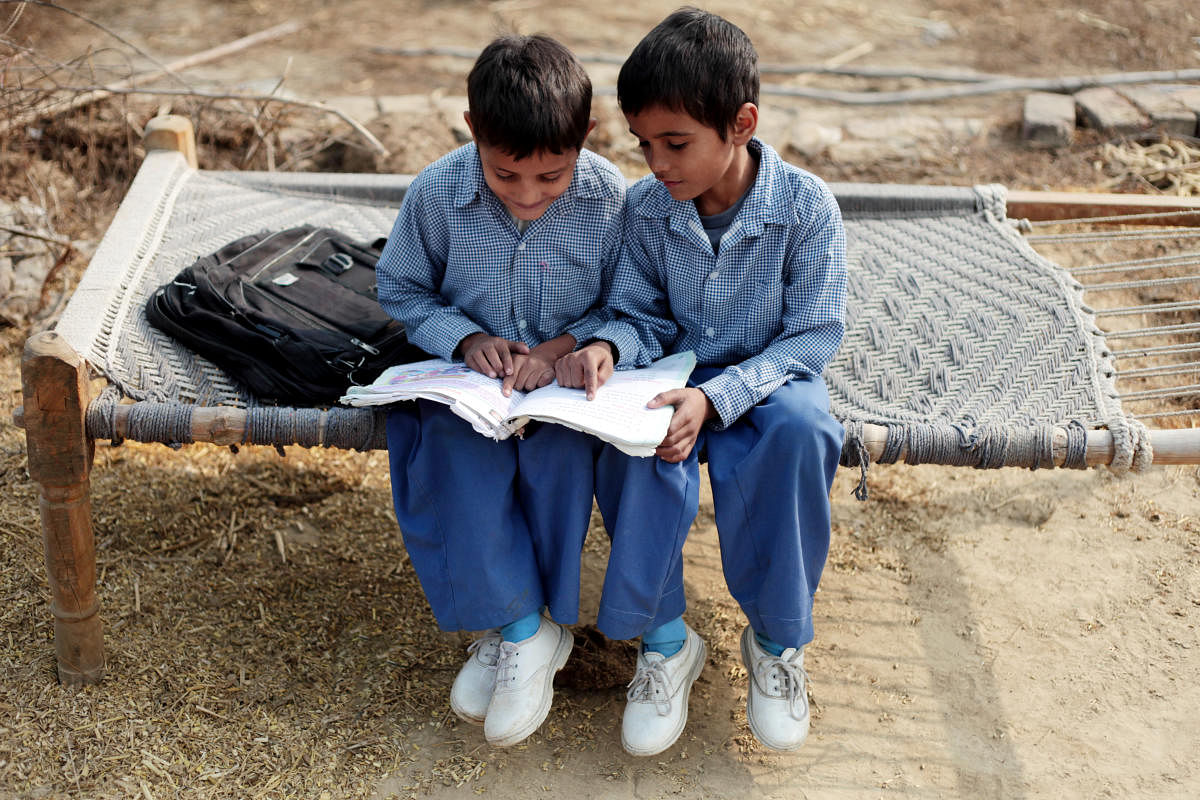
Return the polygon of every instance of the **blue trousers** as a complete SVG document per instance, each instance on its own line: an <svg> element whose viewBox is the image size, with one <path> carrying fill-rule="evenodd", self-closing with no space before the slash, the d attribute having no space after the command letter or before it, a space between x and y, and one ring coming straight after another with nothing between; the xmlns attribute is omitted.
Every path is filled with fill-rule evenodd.
<svg viewBox="0 0 1200 800"><path fill-rule="evenodd" d="M682 615L686 605L682 571L682 548L699 503L699 477L655 457L633 458L589 435L559 425L543 424L525 438L519 449L521 494L548 596L578 599L582 548L592 508L593 492L612 542L596 624L611 639L631 639Z"/></svg>
<svg viewBox="0 0 1200 800"><path fill-rule="evenodd" d="M501 626L544 607L557 622L570 625L578 621L581 556L595 493L605 519L625 522L617 530L631 533L614 536L597 625L611 639L629 639L681 615L684 609L681 549L698 503L698 478L656 458L632 459L595 438L555 424L536 425L525 438L497 442L480 435L441 404L419 401L399 405L388 414L388 443L394 507L409 556L440 628L447 630L478 630ZM658 502L669 495L683 498L679 504ZM609 464L631 462L618 470Z"/></svg>
<svg viewBox="0 0 1200 800"><path fill-rule="evenodd" d="M813 640L812 602L828 553L831 527L829 494L843 444L843 428L829 413L828 392L820 377L791 380L722 431L704 427L690 456L676 465L649 458L661 476L653 485L663 495L631 494L617 500L619 513L604 515L615 542L638 536L639 520L655 510L662 516L664 506L680 508L690 522L697 510L697 502L678 488L698 485L701 454L707 458L724 573L728 588L745 613L753 629L785 647L799 647ZM650 466L636 460L607 462L617 472L612 481L640 480ZM709 366L695 370L689 384L697 386L723 370ZM683 477L668 477L672 470Z"/></svg>
<svg viewBox="0 0 1200 800"><path fill-rule="evenodd" d="M812 604L828 553L831 530L830 493L845 437L841 424L830 415L828 392L819 376L790 380L723 430L703 429L693 453L684 463L698 471L698 450L706 454L725 578L730 592L741 607L753 629L785 647L799 647L813 640ZM692 383L700 384L722 371L718 368L699 368L692 374Z"/></svg>
<svg viewBox="0 0 1200 800"><path fill-rule="evenodd" d="M444 630L483 630L508 624L547 605L532 540L517 494L517 441L513 439L497 442L479 434L442 404L421 400L397 405L388 413L387 434L394 508L408 554L439 626Z"/></svg>

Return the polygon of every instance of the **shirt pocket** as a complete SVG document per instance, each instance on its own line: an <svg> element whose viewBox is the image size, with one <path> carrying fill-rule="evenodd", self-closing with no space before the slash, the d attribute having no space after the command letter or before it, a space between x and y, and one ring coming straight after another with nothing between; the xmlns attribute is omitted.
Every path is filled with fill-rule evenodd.
<svg viewBox="0 0 1200 800"><path fill-rule="evenodd" d="M601 292L601 268L597 260L587 261L571 255L560 255L540 260L537 265L539 292L538 304L540 325L543 335L548 340L562 334L568 326L576 322L587 313L598 300Z"/></svg>

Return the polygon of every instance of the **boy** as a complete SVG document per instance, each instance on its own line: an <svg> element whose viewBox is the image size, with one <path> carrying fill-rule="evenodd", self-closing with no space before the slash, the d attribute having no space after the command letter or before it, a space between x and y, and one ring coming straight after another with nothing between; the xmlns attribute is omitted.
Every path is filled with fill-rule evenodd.
<svg viewBox="0 0 1200 800"><path fill-rule="evenodd" d="M489 44L469 74L467 123L475 140L429 165L412 182L377 268L379 303L405 326L413 345L503 381L503 391L535 389L553 380L555 361L591 336L608 317L600 301L619 254L626 181L613 165L581 147L592 128L590 80L568 49L546 36L505 36ZM540 726L551 708L553 674L566 662L574 640L563 625L577 621L579 560L587 519L543 492L537 469L552 473L584 460L588 512L591 500L591 458L585 436L558 426L546 425L525 437L497 442L482 436L441 404L421 401L396 407L388 415L388 444L395 511L411 561L441 629L488 631L473 644L451 690L451 708L465 720L483 724L487 740L498 747L517 744ZM559 574L574 556L574 581Z"/></svg>
<svg viewBox="0 0 1200 800"><path fill-rule="evenodd" d="M844 433L829 411L828 395L820 376L842 339L846 276L844 233L837 203L821 179L782 161L774 150L755 138L759 77L755 50L743 31L716 15L688 7L669 16L639 43L620 71L617 98L652 173L627 192L625 245L608 301L618 318L594 333L594 341L558 364L559 383L595 387L614 366L640 366L666 353L694 349L699 365L686 388L658 395L649 406L674 405L674 419L656 455L693 475L698 472L698 453L706 451L725 578L749 622L741 638L741 654L750 677L746 711L752 732L768 748L798 749L809 729L802 647L812 639L812 600L829 549L830 492ZM650 753L670 745L682 724L664 725L661 716L686 720L688 692L703 648L684 648L662 660L639 658L637 671L655 670L660 690L630 695L623 722L623 740L631 752ZM630 474L648 468L636 458L614 463ZM660 502L679 503L695 514L691 498L663 497ZM688 642L697 635L683 624Z"/></svg>

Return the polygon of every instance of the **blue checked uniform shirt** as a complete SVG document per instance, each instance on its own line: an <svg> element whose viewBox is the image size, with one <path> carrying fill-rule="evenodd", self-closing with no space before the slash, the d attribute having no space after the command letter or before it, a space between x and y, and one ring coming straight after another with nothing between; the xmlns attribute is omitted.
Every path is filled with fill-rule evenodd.
<svg viewBox="0 0 1200 800"><path fill-rule="evenodd" d="M700 386L719 413L713 427L723 429L790 379L804 374L819 376L836 351L843 337L846 290L845 237L839 207L823 180L783 161L771 147L754 138L748 146L760 156L756 178L742 207L714 254L693 202L675 202L661 183L649 175L630 188L627 201L625 242L608 301L617 318L592 335L616 345L620 367L643 366L666 354L693 349L699 366L725 366L725 370Z"/></svg>
<svg viewBox="0 0 1200 800"><path fill-rule="evenodd" d="M581 344L612 316L603 303L620 251L626 180L610 162L586 150L580 152L570 186L521 234L500 199L487 187L475 145L470 143L450 153L423 169L407 190L397 218L377 266L378 300L385 311L405 325L410 342L427 352L449 360L463 338L478 331L527 344L532 347L568 332Z"/></svg>

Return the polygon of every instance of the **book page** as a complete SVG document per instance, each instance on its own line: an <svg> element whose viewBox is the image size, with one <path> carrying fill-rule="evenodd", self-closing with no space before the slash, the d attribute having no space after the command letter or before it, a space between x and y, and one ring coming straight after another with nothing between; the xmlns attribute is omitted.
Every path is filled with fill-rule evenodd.
<svg viewBox="0 0 1200 800"><path fill-rule="evenodd" d="M516 390L507 398L501 392L502 380L488 377L471 369L464 364L432 359L425 361L388 367L371 385L350 387L340 402L356 406L387 404L403 400L426 399L447 404L454 413L471 423L476 431L496 439L505 439L517 428L508 423L514 406L525 394Z"/></svg>
<svg viewBox="0 0 1200 800"><path fill-rule="evenodd" d="M584 389L568 389L552 384L529 393L513 409L522 416L560 424L595 435L631 455L650 456L666 434L674 409L670 406L647 410L646 403L659 393L684 386L695 364L694 354L687 352L665 358L648 367L615 372L596 393L595 399L588 401Z"/></svg>

